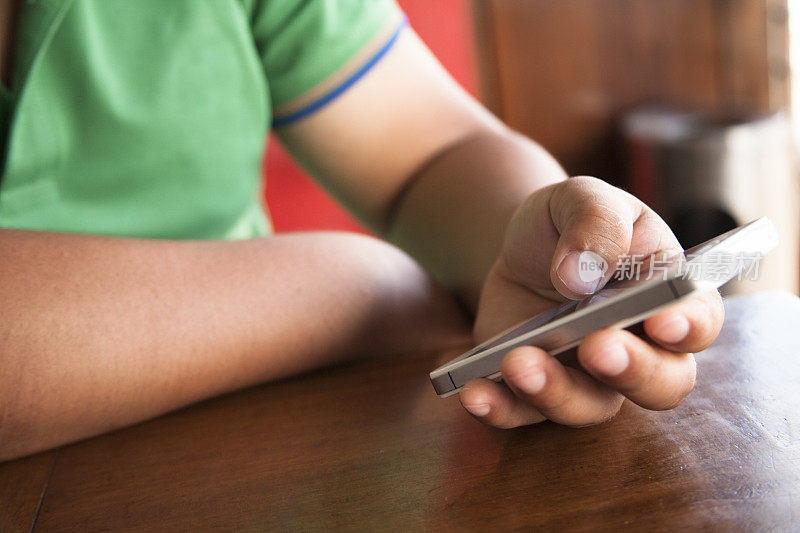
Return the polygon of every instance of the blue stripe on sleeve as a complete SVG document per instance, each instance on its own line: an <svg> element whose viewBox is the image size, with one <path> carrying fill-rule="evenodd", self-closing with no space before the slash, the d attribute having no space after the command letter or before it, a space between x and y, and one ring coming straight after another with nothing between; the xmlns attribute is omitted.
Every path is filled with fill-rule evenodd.
<svg viewBox="0 0 800 533"><path fill-rule="evenodd" d="M395 31L387 42L376 52L374 56L340 85L327 94L303 108L283 117L275 118L272 123L273 127L280 127L301 119L313 113L329 103L346 91L368 72L384 56L397 40L401 32L408 24L407 17L403 16L402 20Z"/></svg>

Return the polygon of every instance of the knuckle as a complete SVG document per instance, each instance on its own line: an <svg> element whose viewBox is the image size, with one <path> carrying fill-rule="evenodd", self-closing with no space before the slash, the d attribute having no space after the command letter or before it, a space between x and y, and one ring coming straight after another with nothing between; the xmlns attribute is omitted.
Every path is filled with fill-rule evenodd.
<svg viewBox="0 0 800 533"><path fill-rule="evenodd" d="M612 207L601 202L592 202L580 208L579 212L589 225L600 228L605 231L611 232L607 237L623 237L626 233L626 221L624 215Z"/></svg>
<svg viewBox="0 0 800 533"><path fill-rule="evenodd" d="M631 354L630 365L620 376L622 388L627 392L653 390L658 384L664 373L664 364L659 354L655 353L652 347L648 346L638 350L627 350Z"/></svg>
<svg viewBox="0 0 800 533"><path fill-rule="evenodd" d="M570 427L579 428L587 428L607 423L615 419L620 412L621 402L618 404L600 413L595 417L588 421L584 421L570 425Z"/></svg>
<svg viewBox="0 0 800 533"><path fill-rule="evenodd" d="M569 187L576 188L606 187L608 184L602 180L596 177L587 175L578 175L570 178L565 182Z"/></svg>
<svg viewBox="0 0 800 533"><path fill-rule="evenodd" d="M663 375L664 365L659 356L653 353L652 356L643 358L639 363L640 372L638 385L642 388L647 389L651 389Z"/></svg>
<svg viewBox="0 0 800 533"><path fill-rule="evenodd" d="M627 222L625 216L612 207L601 202L590 202L576 210L575 216L578 221L577 227L584 235L585 247L617 254L627 252L632 232L632 225Z"/></svg>
<svg viewBox="0 0 800 533"><path fill-rule="evenodd" d="M538 394L535 400L535 405L540 408L550 413L558 412L566 410L567 404L569 397L559 393L546 385L542 392Z"/></svg>
<svg viewBox="0 0 800 533"><path fill-rule="evenodd" d="M582 204L592 198L598 198L598 189L608 186L604 181L588 176L575 176L559 183L553 190L553 194L551 199L558 203L566 205Z"/></svg>
<svg viewBox="0 0 800 533"><path fill-rule="evenodd" d="M616 418L619 414L622 406L626 397L618 394L615 397L614 401L610 401L607 405L606 409L601 413L600 417L600 423L604 423L609 422Z"/></svg>

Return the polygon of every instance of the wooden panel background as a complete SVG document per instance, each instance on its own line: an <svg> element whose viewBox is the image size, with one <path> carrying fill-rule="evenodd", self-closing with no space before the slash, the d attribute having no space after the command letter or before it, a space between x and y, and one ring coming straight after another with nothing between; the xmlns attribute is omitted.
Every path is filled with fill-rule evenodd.
<svg viewBox="0 0 800 533"><path fill-rule="evenodd" d="M620 115L629 109L647 103L727 115L749 115L775 111L787 107L788 83L785 1L759 0L474 0L483 91L487 103L505 122L540 142L562 162L570 173L592 173L609 179L621 171L619 138L615 127Z"/></svg>

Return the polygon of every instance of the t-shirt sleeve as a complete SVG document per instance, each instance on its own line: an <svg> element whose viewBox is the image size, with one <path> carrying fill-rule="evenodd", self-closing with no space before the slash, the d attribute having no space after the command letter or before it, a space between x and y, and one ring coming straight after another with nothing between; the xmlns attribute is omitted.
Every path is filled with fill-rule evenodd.
<svg viewBox="0 0 800 533"><path fill-rule="evenodd" d="M273 125L277 127L288 124L311 114L344 92L378 62L394 43L406 24L406 18L393 0L253 0L250 7L250 19L255 42L264 67L271 97Z"/></svg>

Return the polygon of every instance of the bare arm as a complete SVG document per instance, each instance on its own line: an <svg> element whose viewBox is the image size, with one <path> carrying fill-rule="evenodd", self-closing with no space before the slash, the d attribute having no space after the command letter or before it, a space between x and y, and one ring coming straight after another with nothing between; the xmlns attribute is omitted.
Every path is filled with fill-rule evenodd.
<svg viewBox="0 0 800 533"><path fill-rule="evenodd" d="M514 212L533 191L567 177L550 156L537 145L522 136L507 131L501 133L483 132L467 138L442 152L411 177L407 188L398 196L386 232L389 239L421 261L429 271L462 298L470 309L476 309L486 275L499 255L506 227Z"/></svg>
<svg viewBox="0 0 800 533"><path fill-rule="evenodd" d="M188 242L154 241L0 230L0 439L0 460L23 455L134 423L210 396L349 358L436 349L465 340L466 331L453 301L404 253L375 239L338 233L298 234L235 242Z"/></svg>
<svg viewBox="0 0 800 533"><path fill-rule="evenodd" d="M532 141L511 131L466 93L446 73L412 31L404 32L389 53L361 81L333 102L302 121L280 129L278 133L296 157L362 220L413 255L448 288L456 291L474 311L485 276L499 253L505 227L515 209L534 191L567 177L565 173L548 153Z"/></svg>

